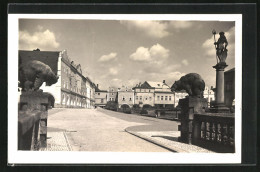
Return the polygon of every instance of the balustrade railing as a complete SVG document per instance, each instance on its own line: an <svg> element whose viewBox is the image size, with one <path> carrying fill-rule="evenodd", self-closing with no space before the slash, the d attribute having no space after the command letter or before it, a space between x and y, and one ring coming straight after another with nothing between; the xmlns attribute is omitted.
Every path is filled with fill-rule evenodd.
<svg viewBox="0 0 260 172"><path fill-rule="evenodd" d="M194 114L193 125L193 144L195 144L215 150L218 152L234 152L235 145L234 140L235 131L234 128L234 114L228 113L207 113L203 114Z"/></svg>

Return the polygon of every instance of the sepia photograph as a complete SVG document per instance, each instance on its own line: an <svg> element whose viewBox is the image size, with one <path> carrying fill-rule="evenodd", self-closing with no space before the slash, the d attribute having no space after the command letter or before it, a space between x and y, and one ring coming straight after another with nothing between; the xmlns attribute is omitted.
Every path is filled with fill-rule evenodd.
<svg viewBox="0 0 260 172"><path fill-rule="evenodd" d="M8 118L10 139L8 144L10 161L16 163L125 163L241 163L241 122L242 20L242 16L238 14L206 15L140 15L101 15L17 14L9 15L9 47L12 51L12 59L8 59L12 66L13 73L10 79L13 85L8 88L12 90L12 99L17 102ZM30 155L41 155L35 159Z"/></svg>

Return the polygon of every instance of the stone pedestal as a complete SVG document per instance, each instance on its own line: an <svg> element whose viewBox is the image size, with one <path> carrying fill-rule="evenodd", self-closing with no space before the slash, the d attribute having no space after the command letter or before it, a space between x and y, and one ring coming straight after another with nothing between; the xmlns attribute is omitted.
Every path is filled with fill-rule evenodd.
<svg viewBox="0 0 260 172"><path fill-rule="evenodd" d="M229 110L226 106L225 108L224 99L224 70L228 65L224 62L220 62L214 66L212 67L216 69L216 103L215 107L210 110L213 112L217 112L215 113L222 112L229 112Z"/></svg>
<svg viewBox="0 0 260 172"><path fill-rule="evenodd" d="M40 143L41 147L46 147L47 145L47 126L48 108L48 96L44 94L41 90L37 91L33 91L23 92L22 93L20 97L20 105L19 110L22 111L32 112L37 110L43 112L41 113L40 122Z"/></svg>
<svg viewBox="0 0 260 172"><path fill-rule="evenodd" d="M178 128L179 131L181 131L181 135L178 140L186 143L192 144L192 140L193 122L194 114L198 114L205 113L205 109L207 108L207 99L203 98L193 97L187 97L184 99L180 99L179 102L179 106L181 107L181 111L180 118L181 124Z"/></svg>

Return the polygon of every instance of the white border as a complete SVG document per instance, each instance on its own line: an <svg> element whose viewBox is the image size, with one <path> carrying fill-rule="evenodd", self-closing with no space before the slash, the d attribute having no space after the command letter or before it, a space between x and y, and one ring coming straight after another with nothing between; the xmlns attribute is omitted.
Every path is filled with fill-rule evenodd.
<svg viewBox="0 0 260 172"><path fill-rule="evenodd" d="M70 164L216 164L241 163L241 131L242 91L242 14L236 14L228 15L224 14L199 14L185 15L163 14L147 14L143 15L136 14L132 15L124 14L108 14L104 15L96 14L9 14L8 17L8 163L13 164L59 164L63 163ZM19 18L38 19L89 19L112 20L187 20L191 21L195 20L206 21L235 21L235 89L235 95L236 99L235 104L236 111L235 118L235 154L225 153L227 154L215 153L211 154L207 153L137 153L129 152L125 153L111 152L48 152L22 151L17 151L17 120L18 99L17 92L18 70L18 22Z"/></svg>

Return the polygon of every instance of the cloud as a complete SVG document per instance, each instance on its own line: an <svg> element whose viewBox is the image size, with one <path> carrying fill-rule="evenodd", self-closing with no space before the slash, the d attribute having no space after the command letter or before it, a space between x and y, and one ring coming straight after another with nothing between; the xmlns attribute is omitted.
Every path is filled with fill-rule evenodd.
<svg viewBox="0 0 260 172"><path fill-rule="evenodd" d="M103 62L110 61L108 60L116 59L117 53L111 52L110 54L101 56L98 61Z"/></svg>
<svg viewBox="0 0 260 172"><path fill-rule="evenodd" d="M120 24L127 26L128 29L130 30L134 30L139 31L148 36L152 38L162 38L167 36L171 34L167 31L168 25L166 22L152 21L147 21L139 20L131 21L123 20L119 22L122 23Z"/></svg>
<svg viewBox="0 0 260 172"><path fill-rule="evenodd" d="M118 70L115 68L109 68L109 72L111 75L115 75L118 74Z"/></svg>
<svg viewBox="0 0 260 172"><path fill-rule="evenodd" d="M189 28L194 25L193 24L193 23L189 21L171 21L170 24L170 26L176 29L184 29Z"/></svg>
<svg viewBox="0 0 260 172"><path fill-rule="evenodd" d="M130 55L130 59L134 60L135 61L148 61L152 63L160 63L160 61L167 59L169 56L169 50L165 48L159 44L155 44L157 45L154 45L150 48L140 47L135 50L137 51Z"/></svg>
<svg viewBox="0 0 260 172"><path fill-rule="evenodd" d="M136 52L130 55L130 59L134 60L135 61L149 61L151 58L151 56L148 48L142 47L140 47L136 49Z"/></svg>
<svg viewBox="0 0 260 172"><path fill-rule="evenodd" d="M189 64L188 60L184 59L181 61L184 66L187 66Z"/></svg>
<svg viewBox="0 0 260 172"><path fill-rule="evenodd" d="M159 58L168 58L169 56L169 50L165 48L159 44L157 42L157 44L152 46L150 49L150 53L152 57Z"/></svg>
<svg viewBox="0 0 260 172"><path fill-rule="evenodd" d="M228 47L227 45L228 53L228 57L234 57L235 43L235 27L230 28L226 33L225 31L225 35L228 41ZM202 46L205 50L205 54L211 57L216 57L216 52L214 44L214 36L212 36L212 37L204 41L204 44L203 42ZM216 42L219 37L218 33L217 35L216 33Z"/></svg>
<svg viewBox="0 0 260 172"><path fill-rule="evenodd" d="M32 34L25 30L23 31L19 31L19 49L30 50L32 50L38 48L41 50L52 50L59 47L60 45L56 40L55 34L49 30L48 29L44 31L40 31L32 33ZM37 28L42 30L41 26L37 26L39 27Z"/></svg>

